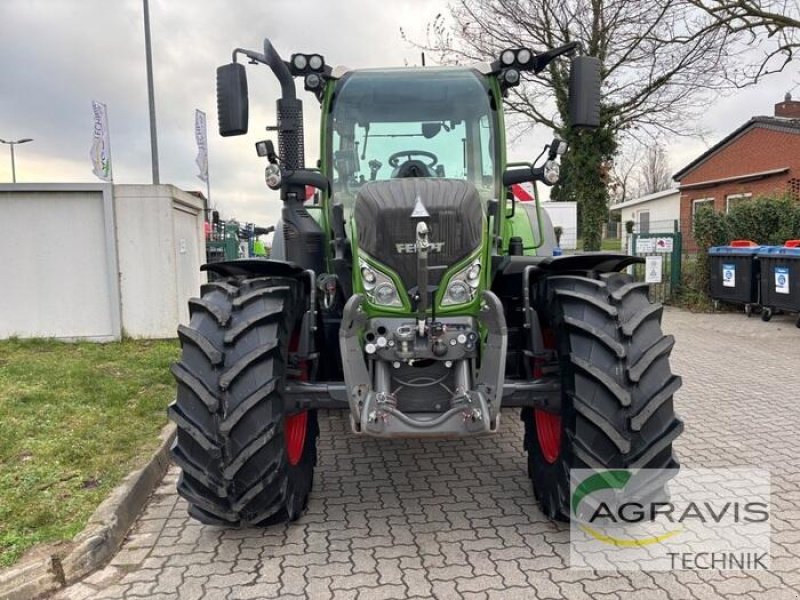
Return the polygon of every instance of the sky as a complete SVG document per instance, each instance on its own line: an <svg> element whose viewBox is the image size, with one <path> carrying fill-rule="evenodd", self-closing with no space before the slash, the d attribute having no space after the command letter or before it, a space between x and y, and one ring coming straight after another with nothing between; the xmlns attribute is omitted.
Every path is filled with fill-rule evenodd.
<svg viewBox="0 0 800 600"><path fill-rule="evenodd" d="M400 37L401 26L412 39L423 39L426 24L447 7L444 0L335 0L150 0L161 181L188 190L205 191L205 184L197 178L194 114L196 108L208 113L211 200L224 216L264 225L273 224L281 208L277 193L266 189L263 176L264 160L255 155L254 142L269 137L263 127L274 124L274 101L279 95L279 86L265 66L247 67L250 93L250 130L246 136L222 138L216 133L215 68L230 61L232 48L243 47L261 51L264 37L269 37L285 59L293 52L320 52L329 64L356 67L419 65L420 52ZM95 182L89 159L93 123L91 100L107 104L115 183L150 183L151 173L142 5L142 0L0 0L0 86L0 139L35 138L16 149L17 182ZM800 83L796 67L751 88L729 95L710 106L701 125L708 133L702 138L671 139L666 148L674 172L754 115L771 115L775 104ZM313 164L318 156L318 102L297 83L305 107L306 163ZM511 144L508 160L531 160L550 138L550 132L541 127ZM12 181L8 147L0 144L0 182Z"/></svg>

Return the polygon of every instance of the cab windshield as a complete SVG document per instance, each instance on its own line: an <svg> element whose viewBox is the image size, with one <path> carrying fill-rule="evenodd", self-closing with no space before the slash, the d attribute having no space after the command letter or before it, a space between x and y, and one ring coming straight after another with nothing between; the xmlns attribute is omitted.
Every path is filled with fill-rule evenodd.
<svg viewBox="0 0 800 600"><path fill-rule="evenodd" d="M406 177L432 177L465 179L474 185L484 199L497 196L495 113L490 91L477 72L466 69L369 70L352 72L337 83L330 116L332 124L328 158L334 182L334 192L345 205L351 203L360 186L367 182Z"/></svg>

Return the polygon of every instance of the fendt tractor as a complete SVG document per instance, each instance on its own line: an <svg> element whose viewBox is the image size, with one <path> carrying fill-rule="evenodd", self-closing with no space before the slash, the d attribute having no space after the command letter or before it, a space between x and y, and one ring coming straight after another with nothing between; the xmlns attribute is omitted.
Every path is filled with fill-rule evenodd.
<svg viewBox="0 0 800 600"><path fill-rule="evenodd" d="M502 101L523 75L561 66L555 62L569 59L569 128L598 127L600 103L600 60L584 55L576 43L538 53L528 48L507 49L494 61L467 66L365 69L331 68L320 53L295 53L285 62L267 39L262 53L236 48L231 63L217 69L219 134L228 137L248 131L248 89L243 59L269 66L283 90L277 106L277 149L270 139L256 143L256 152L266 160L266 185L281 192L282 210L270 258L238 259L203 266L218 277L189 302L190 324L179 328L183 357L172 367L179 389L169 412L178 429L172 457L182 470L177 489L199 522L224 526L260 526L299 518L307 504L317 460L318 409L346 409L353 434L387 438L456 438L496 433L502 425L503 408L520 407L529 476L541 509L552 519L569 519L570 468L678 469L671 445L683 428L671 400L681 382L668 365L674 338L661 334L661 306L649 302L647 286L621 271L643 259L610 252L553 257L553 226L538 202L517 203L509 187L522 181L554 185L566 143L556 138L534 163L507 163ZM320 160L313 168L304 161L302 101L296 96L296 77L321 105Z"/></svg>

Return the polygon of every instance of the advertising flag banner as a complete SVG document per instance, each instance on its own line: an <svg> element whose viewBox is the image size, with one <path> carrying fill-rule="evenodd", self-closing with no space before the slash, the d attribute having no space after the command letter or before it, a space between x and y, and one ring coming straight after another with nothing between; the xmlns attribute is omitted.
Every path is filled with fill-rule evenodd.
<svg viewBox="0 0 800 600"><path fill-rule="evenodd" d="M208 182L208 157L207 134L206 115L203 111L195 110L195 136L198 149L198 154L196 160L199 169L198 178L204 182Z"/></svg>
<svg viewBox="0 0 800 600"><path fill-rule="evenodd" d="M92 101L92 107L94 122L93 140L90 152L90 158L92 165L92 171L95 176L104 181L109 182L113 181L111 158L110 138L108 126L107 111L106 105L96 101Z"/></svg>

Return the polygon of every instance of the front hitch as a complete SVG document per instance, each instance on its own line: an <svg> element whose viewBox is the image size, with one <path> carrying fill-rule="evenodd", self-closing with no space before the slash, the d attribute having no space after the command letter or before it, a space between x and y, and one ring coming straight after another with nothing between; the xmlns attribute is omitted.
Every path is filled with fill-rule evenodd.
<svg viewBox="0 0 800 600"><path fill-rule="evenodd" d="M365 330L373 328L388 332L388 318L369 319L362 307L363 296L356 294L345 305L340 333L340 342L345 383L354 432L381 437L458 437L493 431L497 428L503 393L507 336L502 304L492 292L484 291L479 319L487 333L478 353L474 340L478 338L475 320L469 317L455 317L443 322L446 328L436 333L438 337L432 340L429 330L420 335L415 327L400 325L390 336L387 332L362 348L362 336ZM393 388L403 387L400 379L393 380L392 371L406 363L412 365L421 362L442 365L451 370L452 386L449 399L437 406L403 409ZM440 342L446 353L439 358L435 352L436 342ZM473 365L479 355L482 364L475 374Z"/></svg>

